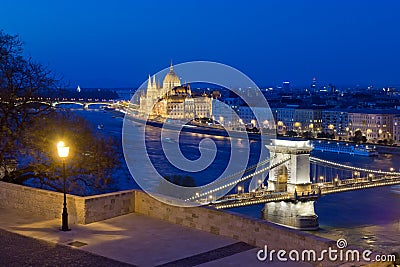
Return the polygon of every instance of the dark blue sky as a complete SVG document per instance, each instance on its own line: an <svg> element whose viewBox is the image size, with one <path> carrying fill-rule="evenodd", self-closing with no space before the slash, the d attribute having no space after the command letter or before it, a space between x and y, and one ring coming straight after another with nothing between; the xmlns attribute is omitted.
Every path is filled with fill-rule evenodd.
<svg viewBox="0 0 400 267"><path fill-rule="evenodd" d="M74 87L79 84L83 87L136 87L147 78L148 73L154 73L168 66L171 58L175 64L195 60L210 60L230 65L244 72L259 85L276 85L287 79L296 85L309 85L314 75L320 83L377 85L400 84L400 1L369 1L355 0L317 1L307 0L223 1L135 1L131 0L107 1L76 0L64 1L36 1L2 0L1 5L0 28L10 34L19 34L26 44L26 51L33 57L61 74Z"/></svg>

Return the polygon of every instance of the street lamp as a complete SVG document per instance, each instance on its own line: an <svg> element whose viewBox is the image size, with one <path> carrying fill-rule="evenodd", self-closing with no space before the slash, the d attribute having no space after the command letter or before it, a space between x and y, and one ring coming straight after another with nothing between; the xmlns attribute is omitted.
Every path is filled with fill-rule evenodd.
<svg viewBox="0 0 400 267"><path fill-rule="evenodd" d="M65 159L68 157L69 153L69 147L66 147L64 142L60 141L57 145L58 154L62 161L63 165L63 188L64 200L63 204L62 221L62 225L61 230L64 231L70 231L69 227L68 226L68 217L66 199L66 178L65 163Z"/></svg>
<svg viewBox="0 0 400 267"><path fill-rule="evenodd" d="M368 176L369 180L372 181L372 180L374 176L374 175L370 173Z"/></svg>
<svg viewBox="0 0 400 267"><path fill-rule="evenodd" d="M260 178L258 181L258 187L261 188L263 187L262 181Z"/></svg>
<svg viewBox="0 0 400 267"><path fill-rule="evenodd" d="M324 178L324 176L320 176L319 179L319 181L318 186L321 187L323 186Z"/></svg>

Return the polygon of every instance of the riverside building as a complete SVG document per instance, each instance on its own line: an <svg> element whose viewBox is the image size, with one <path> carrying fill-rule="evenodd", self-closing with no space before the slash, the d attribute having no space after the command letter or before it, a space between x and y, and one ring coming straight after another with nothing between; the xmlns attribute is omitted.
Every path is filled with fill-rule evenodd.
<svg viewBox="0 0 400 267"><path fill-rule="evenodd" d="M154 118L159 117L179 120L183 119L206 118L211 118L212 114L212 98L205 94L198 96L194 96L191 91L190 84L184 85L181 84L181 80L175 72L171 63L170 69L169 73L165 76L161 86L154 74L153 78L149 76L147 88L140 98L140 105L139 112L144 115L147 115Z"/></svg>

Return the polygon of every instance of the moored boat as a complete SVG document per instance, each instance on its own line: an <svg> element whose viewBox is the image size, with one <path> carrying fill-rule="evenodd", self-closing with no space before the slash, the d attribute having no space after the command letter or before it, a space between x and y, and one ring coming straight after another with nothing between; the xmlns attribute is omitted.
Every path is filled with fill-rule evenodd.
<svg viewBox="0 0 400 267"><path fill-rule="evenodd" d="M378 154L375 147L374 146L353 144L341 142L329 141L323 141L319 140L321 141L314 141L313 144L313 149L318 151L327 152L342 153L354 155L365 156L377 156Z"/></svg>

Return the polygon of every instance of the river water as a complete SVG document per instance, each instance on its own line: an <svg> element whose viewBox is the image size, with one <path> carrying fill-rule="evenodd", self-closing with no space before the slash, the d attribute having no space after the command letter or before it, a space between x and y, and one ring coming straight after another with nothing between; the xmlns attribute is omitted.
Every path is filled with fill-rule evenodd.
<svg viewBox="0 0 400 267"><path fill-rule="evenodd" d="M315 204L315 211L319 217L320 229L310 233L334 239L345 238L350 245L358 245L386 252L400 251L400 186L392 186L327 195L320 198ZM214 137L201 134L182 133L179 141L182 152L187 158L196 159L199 155L198 145L203 138L211 138L215 143L218 149L217 155L212 166L201 173L190 174L195 180L197 185L206 184L220 175L229 158L231 145L229 139L224 137ZM398 170L400 166L400 155L381 154L377 157L365 157L315 151L311 155L324 159L364 168L388 170L392 167ZM121 140L123 118L111 113L102 111L97 109L89 110L76 109L75 112L92 122L95 130ZM187 174L171 166L166 159L160 156L161 146L157 140L160 129L153 128L147 137L148 151L156 158L152 162L162 175ZM122 167L114 175L115 189L119 190L139 188L131 177L121 154ZM230 210L232 211L248 215L256 218L260 218L263 205L254 205ZM257 156L261 148L259 142L253 141L250 145L250 165L257 162ZM103 129L96 129L99 124L105 125ZM329 177L329 172L324 175Z"/></svg>

